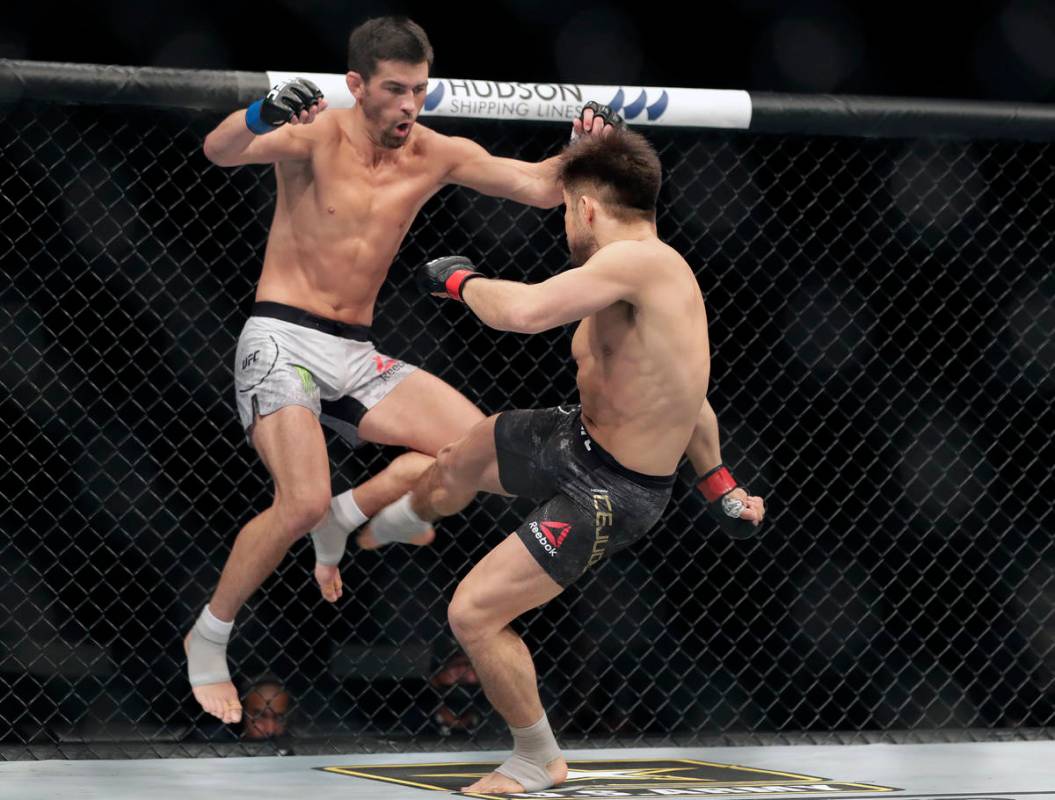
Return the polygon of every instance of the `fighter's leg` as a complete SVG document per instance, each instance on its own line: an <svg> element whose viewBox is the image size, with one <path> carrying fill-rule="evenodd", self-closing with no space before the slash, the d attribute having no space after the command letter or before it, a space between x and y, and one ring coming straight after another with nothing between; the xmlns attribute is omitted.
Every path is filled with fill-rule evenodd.
<svg viewBox="0 0 1055 800"><path fill-rule="evenodd" d="M559 407L550 409L512 410L491 417L476 425L468 435L441 450L436 464L426 471L411 493L378 513L369 530L377 541L404 541L406 537L441 516L448 516L461 510L480 492L541 498L549 496L555 491L558 468L555 456L560 450L560 445L552 445L550 439L573 419L573 410ZM548 456L543 455L547 449L555 451Z"/></svg>
<svg viewBox="0 0 1055 800"><path fill-rule="evenodd" d="M359 435L366 441L378 444L399 446L435 457L443 446L459 439L484 418L483 413L463 395L441 379L419 368L409 375L364 414L359 424Z"/></svg>
<svg viewBox="0 0 1055 800"><path fill-rule="evenodd" d="M308 532L327 511L330 498L329 465L322 431L313 411L300 405L291 405L255 420L252 441L274 480L275 492L272 506L254 518L239 532L225 565L218 586L203 614L184 641L188 656L188 672L195 697L205 710L227 723L238 722L242 710L226 663L226 643L235 615L249 597L275 569L293 542Z"/></svg>
<svg viewBox="0 0 1055 800"><path fill-rule="evenodd" d="M417 370L406 378L382 400L365 414L360 424L360 434L364 439L382 444L403 445L431 455L444 454L439 458L446 463L451 460L450 444L472 435L480 436L475 426L486 423L481 412L462 395L440 379L424 371ZM432 529L424 519L403 513L405 518L398 529L392 529L378 539L372 524L359 535L358 544L367 550L394 541L406 542ZM414 485L436 487L438 465L434 464L426 470ZM493 461L493 435L488 447L486 431L483 441L474 437L473 443L484 445ZM476 491L472 491L458 510L468 504ZM487 459L487 453L474 457Z"/></svg>
<svg viewBox="0 0 1055 800"><path fill-rule="evenodd" d="M457 441L441 448L434 463L422 474L410 492L377 514L360 538L360 544L366 548L395 541L405 541L419 531L431 528L431 523L439 518L457 513L466 507L480 491L499 494L507 494L500 483L495 438L496 415L483 420Z"/></svg>
<svg viewBox="0 0 1055 800"><path fill-rule="evenodd" d="M472 662L488 699L509 725L515 742L513 755L501 767L462 791L485 793L514 793L539 790L565 782L568 767L560 753L539 697L535 668L527 646L508 624L525 612L548 602L561 593L563 587L546 573L527 549L517 533L509 536L479 562L461 582L449 607L448 616L452 630Z"/></svg>
<svg viewBox="0 0 1055 800"><path fill-rule="evenodd" d="M340 576L339 563L345 552L348 535L360 527L373 515L408 492L434 461L433 457L413 451L409 451L398 456L383 470L357 486L333 498L326 516L311 532L316 556L315 577L324 598L330 602L336 602L343 594L343 583ZM410 539L409 543L418 546L430 545L436 535L430 528ZM361 533L359 541L361 546L364 537Z"/></svg>
<svg viewBox="0 0 1055 800"><path fill-rule="evenodd" d="M406 494L429 464L422 456L435 456L443 445L460 437L484 417L477 408L449 384L421 369L416 369L390 387L378 378L357 390L349 405L358 405L360 412L348 411L343 420L336 419L335 429L344 428L345 437L373 443L406 447L413 452L394 460L387 469L355 488L333 498L330 511L313 534L317 558L315 574L324 597L332 602L341 595L341 581L338 566L348 535L378 511ZM428 545L435 537L430 526L419 526L401 541L416 545ZM357 542L362 549L374 549L380 545L367 529L360 532ZM335 405L329 413L336 415L342 413Z"/></svg>

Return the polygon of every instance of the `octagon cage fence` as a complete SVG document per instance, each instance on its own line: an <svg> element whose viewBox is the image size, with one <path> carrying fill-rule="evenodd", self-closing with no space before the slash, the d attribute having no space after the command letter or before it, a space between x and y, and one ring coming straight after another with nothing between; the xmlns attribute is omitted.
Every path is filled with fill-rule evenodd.
<svg viewBox="0 0 1055 800"><path fill-rule="evenodd" d="M494 154L534 161L559 152L583 100L611 102L656 145L664 170L657 229L695 268L709 311L713 362L710 398L720 420L725 462L770 508L761 536L734 542L714 527L686 462L662 521L640 545L608 560L518 626L536 657L542 698L562 744L603 745L1044 737L1055 727L1054 292L1055 111L1039 106L432 79L424 122L444 133L471 137ZM302 540L240 614L229 654L240 691L265 673L284 684L292 700L284 738L252 743L200 713L187 685L181 639L211 593L237 530L271 501L267 474L239 430L231 369L237 336L251 306L276 195L271 167L217 168L202 155L202 138L224 115L262 94L279 73L204 72L0 61L0 409L0 759L257 754L285 746L308 752L479 748L506 735L449 632L445 610L460 577L527 513L531 502L486 496L440 526L433 547L349 553L342 565L346 595L336 606L323 602L312 580L313 548ZM562 216L448 186L419 213L381 292L374 327L383 349L450 381L486 413L575 402L569 327L530 337L490 330L459 305L421 296L411 280L415 266L437 255L465 253L491 274L535 283L567 266ZM382 468L398 451L329 441L335 494Z"/></svg>

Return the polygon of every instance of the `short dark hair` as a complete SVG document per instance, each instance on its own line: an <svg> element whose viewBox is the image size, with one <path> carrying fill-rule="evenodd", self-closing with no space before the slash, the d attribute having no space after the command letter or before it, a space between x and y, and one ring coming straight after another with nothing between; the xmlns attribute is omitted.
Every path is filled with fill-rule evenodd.
<svg viewBox="0 0 1055 800"><path fill-rule="evenodd" d="M246 695L258 690L266 686L272 686L283 692L288 692L283 681L273 673L267 672L255 676L249 684L245 692Z"/></svg>
<svg viewBox="0 0 1055 800"><path fill-rule="evenodd" d="M566 147L562 155L559 177L565 189L572 195L582 195L588 188L597 192L600 200L619 217L654 217L662 178L661 163L655 150L644 136L628 129L616 129L602 137L585 135Z"/></svg>
<svg viewBox="0 0 1055 800"><path fill-rule="evenodd" d="M388 60L412 64L426 62L431 70L433 62L433 50L426 33L420 25L403 16L388 16L370 19L356 27L349 36L348 55L348 71L358 72L367 81L376 72L379 61Z"/></svg>

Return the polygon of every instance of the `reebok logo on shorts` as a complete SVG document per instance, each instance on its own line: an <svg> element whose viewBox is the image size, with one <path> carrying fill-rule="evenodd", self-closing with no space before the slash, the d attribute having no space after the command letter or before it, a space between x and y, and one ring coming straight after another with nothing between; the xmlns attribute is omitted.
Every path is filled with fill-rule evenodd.
<svg viewBox="0 0 1055 800"><path fill-rule="evenodd" d="M546 538L554 547L559 548L567 536L570 531L570 524L559 522L545 521L541 523L541 528Z"/></svg>
<svg viewBox="0 0 1055 800"><path fill-rule="evenodd" d="M558 550L570 533L571 525L567 523L550 521L544 521L540 523L533 521L529 523L529 527L536 539L552 558L556 555Z"/></svg>
<svg viewBox="0 0 1055 800"><path fill-rule="evenodd" d="M403 362L393 358L386 358L380 355L375 355L374 358L376 371L381 380L386 381L404 366Z"/></svg>

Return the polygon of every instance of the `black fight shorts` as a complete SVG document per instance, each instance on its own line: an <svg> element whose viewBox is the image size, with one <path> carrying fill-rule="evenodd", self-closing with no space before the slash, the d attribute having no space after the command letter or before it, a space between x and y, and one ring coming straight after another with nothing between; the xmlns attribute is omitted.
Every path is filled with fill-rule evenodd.
<svg viewBox="0 0 1055 800"><path fill-rule="evenodd" d="M500 483L508 493L541 501L516 533L543 569L562 587L568 587L590 567L641 538L656 523L669 501L675 476L649 476L624 467L590 438L580 419L580 406L563 406L548 409L507 411L500 414L496 422L495 436Z"/></svg>

